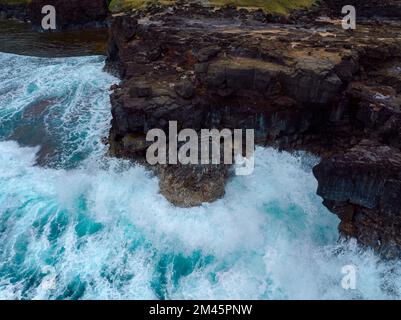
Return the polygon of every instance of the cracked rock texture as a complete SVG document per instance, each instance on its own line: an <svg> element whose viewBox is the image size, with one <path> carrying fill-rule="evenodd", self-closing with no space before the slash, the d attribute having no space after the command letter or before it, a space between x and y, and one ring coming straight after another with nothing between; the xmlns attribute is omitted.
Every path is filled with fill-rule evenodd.
<svg viewBox="0 0 401 320"><path fill-rule="evenodd" d="M318 194L322 196L325 205L341 219L340 229L343 235L357 238L362 244L372 246L387 257L398 256L401 248L401 208L398 203L401 195L400 165L401 44L401 22L397 20L399 1L389 1L386 5L358 3L363 18L355 31L342 31L340 21L335 19L342 7L342 1L324 1L322 5L310 11L302 11L285 18L240 10L230 7L212 11L195 4L170 7L151 6L144 10L114 15L110 28L107 69L118 74L122 80L111 95L113 119L109 140L111 154L122 157L143 160L148 144L144 139L148 130L154 128L168 130L169 121L177 121L179 128L255 129L256 143L288 150L307 150L322 156L322 162L313 170L319 182ZM224 194L224 186L231 168L174 165L154 168L159 175L161 190L168 200L179 206L191 206L216 200ZM380 9L380 18L370 19L372 8Z"/></svg>

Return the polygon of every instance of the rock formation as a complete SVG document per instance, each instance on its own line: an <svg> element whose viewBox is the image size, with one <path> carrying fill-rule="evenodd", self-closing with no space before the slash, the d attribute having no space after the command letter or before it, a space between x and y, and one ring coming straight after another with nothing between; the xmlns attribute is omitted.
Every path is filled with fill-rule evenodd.
<svg viewBox="0 0 401 320"><path fill-rule="evenodd" d="M107 64L106 69L122 77L121 85L114 86L111 98L113 119L109 139L111 155L144 162L146 150L150 143L144 139L148 130L155 128L167 130L170 121L177 121L179 128L255 129L256 143L288 150L307 150L321 156L323 161L313 169L319 184L318 193L324 200L324 204L341 218L340 230L343 235L357 238L360 243L374 248L390 259L401 255L401 178L400 174L401 158L401 0L353 1L359 22L356 30L341 30L341 7L351 3L341 0L322 0L319 5L284 16L270 14L260 10L248 11L231 5L218 9L205 8L194 1L177 1L175 5L165 6L153 3L142 9L114 15L111 20ZM191 206L213 201L223 196L225 183L231 171L230 165L157 165L152 168L160 177L160 190L174 205ZM107 0L33 0L29 8L24 4L15 5L5 0L0 0L0 11L3 18L30 19L36 27L41 21L41 6L54 3L58 9L58 29L104 24L107 14Z"/></svg>
<svg viewBox="0 0 401 320"><path fill-rule="evenodd" d="M389 257L400 256L401 232L401 203L400 199L401 185L401 153L399 149L370 140L362 140L359 144L347 150L322 161L314 170L316 176L319 181L318 194L325 199L324 204L341 218L340 230L344 236L356 237L362 243L380 250L384 256Z"/></svg>
<svg viewBox="0 0 401 320"><path fill-rule="evenodd" d="M180 128L230 128L254 128L257 143L289 150L308 150L322 156L322 161L314 170L319 183L318 193L324 198L324 204L342 219L340 230L346 236L356 237L361 243L374 247L390 258L399 254L401 239L396 233L401 230L400 219L401 210L396 200L401 194L399 170L400 163L401 41L400 37L401 23L397 20L384 18L369 20L372 6L364 5L360 11L362 20L355 31L343 31L339 20L324 18L320 16L338 16L330 13L341 12L342 1L327 1L307 14L297 12L288 17L280 17L259 12L255 13L228 7L212 11L196 4L167 7L153 5L143 10L115 15L111 23L107 68L117 73L123 80L111 96L113 118L109 141L112 155L143 160L147 144L145 140L146 132L153 128L167 129L169 121L177 121ZM230 169L217 170L177 165L154 169L160 176L161 192L176 205L190 206L217 199L223 195L225 181ZM398 16L397 10L381 10L379 15L391 17ZM391 1L390 5L398 9L399 1Z"/></svg>

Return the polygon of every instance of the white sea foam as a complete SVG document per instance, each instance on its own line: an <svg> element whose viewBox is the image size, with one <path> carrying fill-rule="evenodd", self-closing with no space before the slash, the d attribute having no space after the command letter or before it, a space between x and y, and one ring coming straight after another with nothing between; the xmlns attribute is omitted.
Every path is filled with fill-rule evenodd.
<svg viewBox="0 0 401 320"><path fill-rule="evenodd" d="M269 148L257 148L254 175L234 178L229 181L224 198L197 208L175 208L159 194L158 180L141 166L135 166L121 160L106 158L104 146L95 144L88 156L73 169L41 167L34 164L40 147L24 147L13 141L0 141L0 298L51 298L112 299L137 298L262 299L397 298L401 289L401 267L396 263L382 262L369 250L362 249L354 242L338 241L338 218L325 209L316 193L317 183L310 169L317 160L310 155L282 153ZM83 134L82 140L73 146L77 148L103 134L108 128L110 106L107 95L85 97L85 87L92 93L116 80L101 72L101 64L94 58L70 58L45 61L51 69L58 68L69 74L69 79L76 79L79 90L51 87L56 91L72 93L67 101L47 107L63 109L63 122L84 111L87 121L73 121L61 131L68 136ZM13 112L26 110L34 101L20 95L9 100L0 100L0 118L12 117ZM341 288L342 266L351 264L357 267L357 289L348 291ZM26 68L39 65L35 59L7 55L7 59L15 59L15 67ZM49 275L47 266L53 267L56 287L44 286ZM63 82L55 76L52 81L60 86L70 86L74 81ZM95 109L78 107L86 98L88 107L94 101ZM68 70L69 63L76 63L80 68ZM23 82L15 70L7 71ZM44 81L41 75L34 83Z"/></svg>
<svg viewBox="0 0 401 320"><path fill-rule="evenodd" d="M2 72L0 76L0 116L3 126L0 130L0 138L8 137L30 145L39 144L49 152L44 164L56 167L63 167L70 166L94 153L98 156L104 153L104 149L100 144L100 139L108 134L111 118L108 89L112 83L116 83L117 79L102 71L104 64L104 57L88 57L51 59L28 57L0 53L0 68Z"/></svg>

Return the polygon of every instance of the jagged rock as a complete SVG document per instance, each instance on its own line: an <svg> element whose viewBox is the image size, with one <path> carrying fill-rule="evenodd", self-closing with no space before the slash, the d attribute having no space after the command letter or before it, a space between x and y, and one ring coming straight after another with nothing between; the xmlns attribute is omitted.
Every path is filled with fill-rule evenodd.
<svg viewBox="0 0 401 320"><path fill-rule="evenodd" d="M399 199L401 192L401 152L397 149L381 145L376 142L365 140L346 152L337 154L328 159L323 160L314 170L315 175L319 182L318 194L325 199L325 204L342 219L340 229L346 236L355 237L362 243L378 249L387 257L396 257L400 255L401 241L401 203Z"/></svg>
<svg viewBox="0 0 401 320"><path fill-rule="evenodd" d="M255 129L256 142L290 150L299 149L311 151L322 156L324 160L315 170L319 185L319 192L328 208L339 215L341 221L340 230L344 235L356 237L360 242L378 249L389 257L397 255L401 248L399 210L397 199L401 196L399 170L400 140L401 41L399 37L401 25L398 21L364 22L363 26L354 31L345 31L332 20L318 21L312 20L325 12L322 7L311 10L311 15L304 12L304 18L294 15L289 19L296 24L295 18L307 24L291 25L268 24L258 12L256 19L245 12L228 8L211 12L198 6L177 7L168 9L158 8L156 13L123 14L114 17L111 26L107 65L118 72L124 81L111 96L113 118L109 141L111 154L119 156L144 160L145 138L146 131L153 128L166 130L170 120L177 121L179 128L202 128ZM174 205L191 206L216 200L224 194L224 184L229 167L221 171L219 167L169 166L154 169L159 174L161 191Z"/></svg>
<svg viewBox="0 0 401 320"><path fill-rule="evenodd" d="M161 193L173 204L180 207L192 207L201 205L206 202L212 202L224 196L226 180L228 176L228 170L227 166L221 165L172 165L168 166L159 166L158 171L160 180L159 184Z"/></svg>
<svg viewBox="0 0 401 320"><path fill-rule="evenodd" d="M166 129L170 120L178 121L179 128L254 128L257 142L287 149L306 149L322 155L324 160L313 170L319 182L318 192L324 199L324 204L341 218L340 231L347 236L355 237L363 244L371 246L389 258L401 255L401 170L401 48L400 33L401 1L393 0L354 1L360 26L354 31L345 32L332 20L315 18L325 16L336 18L342 17L341 8L350 2L341 0L325 0L312 9L293 13L289 17L267 14L259 10L251 12L229 5L217 10L211 10L196 3L187 4L180 1L173 7L155 4L131 14L119 14L112 17L106 69L119 75L123 80L121 86L112 86L112 126L108 140L111 154L143 161L147 147L146 132L153 128ZM160 191L175 205L187 207L213 201L224 195L224 187L230 168L226 166L166 165L153 168L160 178ZM43 15L40 11L44 5L56 5L58 29L106 24L108 0L32 0L30 5L0 1L0 17L31 20L39 28ZM268 22L284 24L278 26Z"/></svg>
<svg viewBox="0 0 401 320"><path fill-rule="evenodd" d="M278 89L279 83L279 76L284 73L287 72L286 67L255 59L237 58L218 60L211 63L208 67L204 81L210 90L216 90L224 88L229 88L240 94L239 91L252 90L264 90L264 94L271 95Z"/></svg>
<svg viewBox="0 0 401 320"><path fill-rule="evenodd" d="M176 85L175 88L176 93L181 97L185 99L189 99L193 97L195 93L195 90L193 85L190 81L186 80L183 80Z"/></svg>
<svg viewBox="0 0 401 320"><path fill-rule="evenodd" d="M216 56L221 52L221 48L217 46L212 46L204 48L203 48L198 51L196 55L197 58L199 62L204 62L208 61Z"/></svg>

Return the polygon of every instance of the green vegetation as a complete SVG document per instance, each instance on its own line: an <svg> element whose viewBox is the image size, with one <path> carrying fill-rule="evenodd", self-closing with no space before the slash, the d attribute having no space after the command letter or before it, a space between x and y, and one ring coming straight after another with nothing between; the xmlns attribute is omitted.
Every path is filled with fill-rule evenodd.
<svg viewBox="0 0 401 320"><path fill-rule="evenodd" d="M151 3L159 3L167 5L171 5L175 3L175 1L173 0L112 0L109 6L110 11L113 12L120 12L125 10L134 9L138 9L143 8L147 5Z"/></svg>
<svg viewBox="0 0 401 320"><path fill-rule="evenodd" d="M267 12L287 14L289 10L294 9L305 8L310 6L316 2L316 0L210 0L206 2L212 7L220 7L229 4L233 4L240 8L246 8L250 10L262 9ZM157 2L168 5L176 2L173 0L112 0L110 4L110 10L113 12L118 12L126 10L135 8L136 9L145 7L148 3Z"/></svg>
<svg viewBox="0 0 401 320"><path fill-rule="evenodd" d="M267 12L276 13L287 14L289 10L296 9L305 8L310 6L316 2L316 0L210 0L209 2L211 6L216 6L216 7L225 5L229 3L235 4L238 8L257 9L262 9Z"/></svg>
<svg viewBox="0 0 401 320"><path fill-rule="evenodd" d="M229 4L233 4L240 8L246 8L250 10L262 9L267 12L287 14L289 10L301 8L310 6L318 0L205 0L201 3L208 3L212 7L220 7ZM171 5L175 3L175 0L112 0L109 5L110 11L115 13L131 9L140 9L151 3L160 3L166 5ZM0 3L5 4L28 4L33 0L0 0Z"/></svg>
<svg viewBox="0 0 401 320"><path fill-rule="evenodd" d="M0 0L0 4L27 4L31 2L33 0Z"/></svg>

